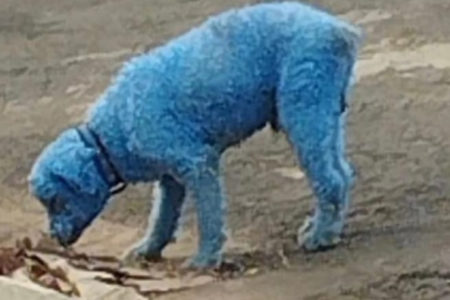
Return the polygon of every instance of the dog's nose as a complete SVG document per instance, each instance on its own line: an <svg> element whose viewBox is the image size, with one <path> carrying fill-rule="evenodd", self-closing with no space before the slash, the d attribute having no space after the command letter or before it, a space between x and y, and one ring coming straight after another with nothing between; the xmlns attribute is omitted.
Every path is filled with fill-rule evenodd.
<svg viewBox="0 0 450 300"><path fill-rule="evenodd" d="M76 242L80 235L81 234L73 230L74 229L72 225L66 223L54 221L51 226L50 231L50 236L53 240L57 241L59 245L65 248L69 247L71 245Z"/></svg>

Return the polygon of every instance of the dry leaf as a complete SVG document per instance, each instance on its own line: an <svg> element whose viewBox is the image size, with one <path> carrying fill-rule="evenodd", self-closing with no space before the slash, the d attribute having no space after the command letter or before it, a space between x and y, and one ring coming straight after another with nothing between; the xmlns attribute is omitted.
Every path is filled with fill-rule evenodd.
<svg viewBox="0 0 450 300"><path fill-rule="evenodd" d="M11 274L16 270L23 266L25 262L24 261L23 251L12 248L0 248L0 275L6 276Z"/></svg>
<svg viewBox="0 0 450 300"><path fill-rule="evenodd" d="M59 267L53 268L42 258L37 255L28 255L26 262L28 274L30 279L34 282L42 286L52 289L69 296L81 296L79 290L75 284L71 281L69 279L66 273L63 269Z"/></svg>

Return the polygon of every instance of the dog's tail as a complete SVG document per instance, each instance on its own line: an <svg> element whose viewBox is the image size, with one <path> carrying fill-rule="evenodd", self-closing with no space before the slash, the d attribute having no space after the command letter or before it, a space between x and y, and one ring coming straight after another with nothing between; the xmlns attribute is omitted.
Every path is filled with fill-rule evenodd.
<svg viewBox="0 0 450 300"><path fill-rule="evenodd" d="M364 42L365 38L364 34L361 28L355 26L345 21L341 20L339 23L339 27L341 30L341 36L346 42L350 47L352 51L355 51L355 55L363 42Z"/></svg>
<svg viewBox="0 0 450 300"><path fill-rule="evenodd" d="M343 20L339 20L336 27L338 38L343 42L345 54L349 59L351 66L341 96L341 111L345 112L348 105L348 95L352 88L355 83L355 66L358 55L359 50L364 40L364 35L363 31L359 28Z"/></svg>
<svg viewBox="0 0 450 300"><path fill-rule="evenodd" d="M339 43L343 47L340 50L345 52L345 55L349 55L350 59L353 63L352 70L350 70L349 77L345 85L345 89L342 94L343 105L346 106L346 95L350 86L352 86L354 82L354 63L356 60L360 48L365 39L363 31L359 28L343 20L336 19L333 27L335 36L338 39ZM280 131L280 127L278 113L276 104L274 104L272 108L271 118L269 122L271 129L276 133ZM277 103L274 100L273 103ZM274 95L275 98L275 92Z"/></svg>
<svg viewBox="0 0 450 300"><path fill-rule="evenodd" d="M359 50L365 39L364 33L362 29L351 24L343 20L338 20L338 23L336 27L338 34L339 38L343 41L346 46L345 52L350 55L353 62L353 68L350 74L348 85L352 86L354 82L354 64L358 56Z"/></svg>

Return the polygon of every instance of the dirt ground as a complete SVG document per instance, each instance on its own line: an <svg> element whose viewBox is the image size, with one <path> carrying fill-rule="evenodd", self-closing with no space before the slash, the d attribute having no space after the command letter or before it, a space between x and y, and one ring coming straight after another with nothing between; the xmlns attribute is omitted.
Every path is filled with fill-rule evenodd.
<svg viewBox="0 0 450 300"><path fill-rule="evenodd" d="M357 82L352 99L348 133L350 157L358 169L358 178L353 192L352 207L342 244L334 250L309 255L297 250L294 242L296 230L312 207L311 191L295 165L295 160L285 139L265 129L238 148L230 150L226 156L227 167L226 182L230 200L229 223L231 238L227 246L227 253L260 252L276 256L282 249L286 256L284 267L252 277L219 282L184 292L162 296L161 299L315 299L450 299L450 203L447 196L450 192L450 145L450 2L446 0L371 0L317 0L312 3L364 27L366 39L357 68ZM44 211L28 194L26 176L33 161L42 148L63 129L80 121L86 109L104 89L115 72L126 58L160 44L203 20L209 15L227 8L258 1L232 0L76 0L1 0L0 9L0 244L7 244L22 235L35 236L46 227ZM138 186L121 195L76 245L77 249L93 253L119 255L137 239L144 229L151 198L150 186ZM195 250L195 228L188 217L180 241L168 249L167 256L186 257Z"/></svg>

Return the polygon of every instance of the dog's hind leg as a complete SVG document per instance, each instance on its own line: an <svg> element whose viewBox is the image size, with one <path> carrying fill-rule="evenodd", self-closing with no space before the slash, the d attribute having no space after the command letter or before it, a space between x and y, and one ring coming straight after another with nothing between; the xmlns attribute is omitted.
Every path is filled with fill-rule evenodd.
<svg viewBox="0 0 450 300"><path fill-rule="evenodd" d="M349 200L349 192L353 180L353 172L345 156L344 135L345 131L346 89L352 63L344 58L329 54L321 54L316 60L300 61L296 64L293 60L283 71L277 99L280 124L286 133L296 152L300 163L304 168L317 199L317 203L314 216L306 221L299 231L298 240L299 244L308 250L317 250L332 246L339 242L341 232L343 228Z"/></svg>
<svg viewBox="0 0 450 300"><path fill-rule="evenodd" d="M149 218L149 222L147 232L142 242L139 243L137 247L133 248L131 255L151 260L157 259L161 257L161 253L164 248L172 239L177 226L180 215L183 202L185 198L185 190L184 186L169 175L165 175L154 189L154 201L151 213Z"/></svg>

